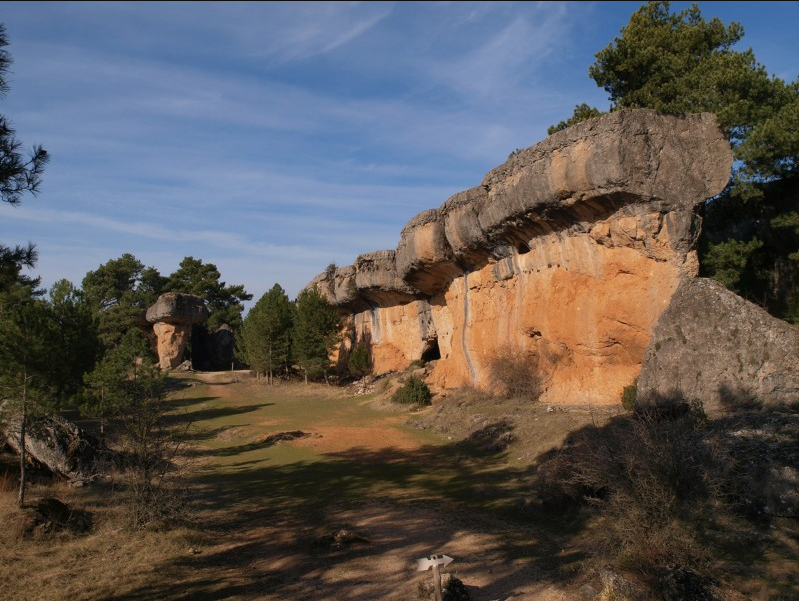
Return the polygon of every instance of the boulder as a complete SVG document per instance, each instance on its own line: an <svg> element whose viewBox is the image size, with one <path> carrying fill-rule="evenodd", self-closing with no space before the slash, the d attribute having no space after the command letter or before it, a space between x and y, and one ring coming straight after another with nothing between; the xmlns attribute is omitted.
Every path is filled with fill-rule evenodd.
<svg viewBox="0 0 799 601"><path fill-rule="evenodd" d="M25 442L26 454L32 460L48 468L52 473L61 475L74 484L82 484L91 480L94 475L95 465L103 449L101 443L95 438L64 418L54 414L48 414L29 418L26 430ZM21 415L12 413L6 419L1 432L6 443L19 454L21 450L20 437Z"/></svg>
<svg viewBox="0 0 799 601"><path fill-rule="evenodd" d="M186 346L191 337L192 330L192 326L165 322L157 322L153 325L153 329L156 339L156 347L159 358L159 364L162 369L175 369L183 362L183 358Z"/></svg>
<svg viewBox="0 0 799 601"><path fill-rule="evenodd" d="M701 278L684 278L654 328L644 359L637 385L637 402L642 405L688 401L701 401L707 414L714 417L755 409L799 409L799 373L796 362L799 351L799 333L795 327L770 315L758 306L740 297L713 280Z"/></svg>
<svg viewBox="0 0 799 601"><path fill-rule="evenodd" d="M205 299L194 295L170 292L161 295L155 303L149 307L146 313L146 318L149 323L155 323L159 322L180 325L192 325L202 323L209 318L209 312L205 304Z"/></svg>

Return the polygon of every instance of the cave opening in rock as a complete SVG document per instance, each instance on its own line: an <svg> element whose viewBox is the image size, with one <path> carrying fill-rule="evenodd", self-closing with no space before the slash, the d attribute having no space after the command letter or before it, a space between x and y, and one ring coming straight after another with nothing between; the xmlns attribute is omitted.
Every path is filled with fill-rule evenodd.
<svg viewBox="0 0 799 601"><path fill-rule="evenodd" d="M521 255L529 253L531 249L527 243L523 241L521 241L516 244L516 248L517 254Z"/></svg>
<svg viewBox="0 0 799 601"><path fill-rule="evenodd" d="M426 341L425 347L420 358L421 361L426 362L442 358L441 357L437 336Z"/></svg>

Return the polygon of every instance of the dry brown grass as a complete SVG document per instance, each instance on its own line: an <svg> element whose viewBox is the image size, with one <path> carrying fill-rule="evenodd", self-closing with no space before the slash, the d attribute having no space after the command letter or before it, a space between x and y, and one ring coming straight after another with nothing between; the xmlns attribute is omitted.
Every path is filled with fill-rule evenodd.
<svg viewBox="0 0 799 601"><path fill-rule="evenodd" d="M79 534L68 531L26 533L27 511L16 506L16 490L0 493L0 523L5 524L0 533L0 582L4 582L2 596L5 601L39 600L44 601L69 599L78 600L124 598L126 592L139 590L147 586L161 567L177 561L188 554L188 549L198 544L198 533L187 529L179 529L166 532L144 531L132 534L125 526L127 520L122 509L113 505L118 499L107 485L76 489L63 482L33 485L28 492L28 506L43 498L56 498L74 508L81 508L92 517L92 528L88 533Z"/></svg>
<svg viewBox="0 0 799 601"><path fill-rule="evenodd" d="M28 539L19 534L15 476L10 476L11 490L0 495L0 596L4 600L225 599L412 599L417 583L431 576L413 571L413 559L443 551L457 559L453 565L476 601L511 597L549 601L580 598L580 587L589 581L597 592L603 589L591 570L604 565L590 556L608 522L581 516L568 523L555 515L547 522L534 505L512 504L529 497L545 452L564 446L571 433L586 427L603 428L622 407L600 413L588 407L562 407L552 411L536 403L492 397L471 390L441 393L424 412L374 411L383 396L348 398L342 389L289 383L272 387L219 374L189 390L192 396L180 404L203 418L205 432L195 440L198 461L204 468L192 484L197 516L192 525L169 530L129 532L120 493L108 481L77 489L61 484L36 483L29 491L29 500L52 496L91 514L93 527L89 533L50 532ZM768 531L765 544L756 530L730 539L730 554L713 563L727 586L725 599L743 601L729 593L734 587L756 601L791 599L799 590L795 574L799 535L794 520ZM502 453L473 456L463 443L474 431L490 432L491 424L510 423L514 438ZM345 549L315 550L312 542L342 523L370 542ZM272 445L264 444L274 433L298 430L314 434ZM522 520L494 512L497 498L505 508L521 509ZM398 426L410 420L427 432Z"/></svg>
<svg viewBox="0 0 799 601"><path fill-rule="evenodd" d="M16 477L11 470L0 473L0 495L5 495L14 491L18 488L18 482Z"/></svg>

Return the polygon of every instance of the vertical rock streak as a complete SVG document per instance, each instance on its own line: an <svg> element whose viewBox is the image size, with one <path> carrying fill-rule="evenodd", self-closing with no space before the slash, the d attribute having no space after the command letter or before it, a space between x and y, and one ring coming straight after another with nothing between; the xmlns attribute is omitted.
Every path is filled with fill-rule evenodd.
<svg viewBox="0 0 799 601"><path fill-rule="evenodd" d="M466 340L469 321L469 281L468 283L469 270L463 272L463 278L464 292L463 296L464 308L463 321L461 335L461 345L463 354L471 376L471 385L475 387L477 378L475 370L471 360Z"/></svg>

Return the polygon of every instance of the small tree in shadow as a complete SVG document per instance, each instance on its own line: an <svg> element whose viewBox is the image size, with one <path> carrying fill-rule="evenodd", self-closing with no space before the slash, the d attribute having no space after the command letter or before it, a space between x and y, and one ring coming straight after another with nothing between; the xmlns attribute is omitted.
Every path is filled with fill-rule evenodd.
<svg viewBox="0 0 799 601"><path fill-rule="evenodd" d="M357 377L362 377L370 373L372 369L372 359L369 345L366 341L362 340L355 345L350 353L348 367L350 373Z"/></svg>
<svg viewBox="0 0 799 601"><path fill-rule="evenodd" d="M179 485L181 471L177 467L177 461L186 441L190 424L187 419L181 424L171 415L167 397L167 381L157 365L150 364L146 359L148 352L147 343L138 331L132 329L123 338L120 345L109 351L93 373L86 380L92 384L89 397L83 408L91 414L101 410L108 418L119 450L117 466L121 471L123 483L130 494L127 517L132 530L154 525L168 525L182 520L185 516L187 494Z"/></svg>
<svg viewBox="0 0 799 601"><path fill-rule="evenodd" d="M514 398L537 401L543 391L543 386L540 368L540 361L537 356L523 353L515 350L508 346L499 349L489 362L488 367L490 378L491 393L495 396L508 399Z"/></svg>

